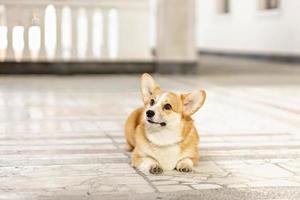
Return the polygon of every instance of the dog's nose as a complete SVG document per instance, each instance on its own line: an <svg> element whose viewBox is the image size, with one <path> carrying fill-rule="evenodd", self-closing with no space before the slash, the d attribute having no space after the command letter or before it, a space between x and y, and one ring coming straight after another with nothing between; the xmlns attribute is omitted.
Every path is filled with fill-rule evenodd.
<svg viewBox="0 0 300 200"><path fill-rule="evenodd" d="M146 113L147 117L150 118L154 116L155 114L155 112L151 110L148 110Z"/></svg>

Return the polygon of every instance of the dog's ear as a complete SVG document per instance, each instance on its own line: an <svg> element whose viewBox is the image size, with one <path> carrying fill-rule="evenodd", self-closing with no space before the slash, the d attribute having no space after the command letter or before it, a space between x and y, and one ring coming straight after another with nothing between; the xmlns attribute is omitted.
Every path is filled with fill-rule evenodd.
<svg viewBox="0 0 300 200"><path fill-rule="evenodd" d="M183 113L186 115L191 115L193 114L204 104L206 96L206 92L203 90L199 90L201 91L195 91L185 94L181 95L181 96L183 103Z"/></svg>
<svg viewBox="0 0 300 200"><path fill-rule="evenodd" d="M143 101L146 102L148 101L150 96L152 95L155 88L159 87L158 83L157 85L156 83L152 77L152 76L146 73L144 73L141 77L141 90Z"/></svg>

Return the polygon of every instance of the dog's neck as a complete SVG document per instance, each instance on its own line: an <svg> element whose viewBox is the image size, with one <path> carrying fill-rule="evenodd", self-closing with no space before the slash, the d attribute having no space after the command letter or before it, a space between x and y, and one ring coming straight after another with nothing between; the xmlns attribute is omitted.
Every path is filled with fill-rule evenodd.
<svg viewBox="0 0 300 200"><path fill-rule="evenodd" d="M162 126L149 125L145 125L146 136L149 141L153 144L159 146L166 146L175 145L182 141L182 132L183 124L180 122L182 121L178 121L173 123L168 123L167 126L161 127Z"/></svg>

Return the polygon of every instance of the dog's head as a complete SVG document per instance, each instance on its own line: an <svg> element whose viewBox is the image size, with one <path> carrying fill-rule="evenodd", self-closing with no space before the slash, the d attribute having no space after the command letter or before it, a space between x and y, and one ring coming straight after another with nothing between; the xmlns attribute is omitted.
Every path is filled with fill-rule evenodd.
<svg viewBox="0 0 300 200"><path fill-rule="evenodd" d="M206 94L204 90L195 91L185 94L178 95L172 92L163 91L160 87L149 74L143 74L141 78L141 91L145 107L144 115L145 123L150 126L164 127L165 126L172 126L181 122L181 119L185 116L189 116L195 113L203 104L206 98Z"/></svg>

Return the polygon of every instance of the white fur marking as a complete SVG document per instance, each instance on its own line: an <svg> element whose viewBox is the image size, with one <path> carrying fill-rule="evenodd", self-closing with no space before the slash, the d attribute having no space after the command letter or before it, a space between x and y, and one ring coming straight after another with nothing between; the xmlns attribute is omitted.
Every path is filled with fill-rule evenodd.
<svg viewBox="0 0 300 200"><path fill-rule="evenodd" d="M155 103L156 104L152 106L151 110L155 111L157 114L159 111L159 109L162 103L166 98L168 94L169 93L163 93L158 99Z"/></svg>
<svg viewBox="0 0 300 200"><path fill-rule="evenodd" d="M151 110L155 111L155 115L153 119L156 122L166 122L167 125L163 127L159 125L155 124L155 125L147 123L145 127L146 129L146 136L150 142L151 148L144 149L145 152L156 160L157 160L160 166L165 170L173 170L176 166L178 161L182 158L180 154L180 147L178 143L182 140L181 132L182 130L181 115L177 113L173 113L170 115L163 118L162 117L160 108L162 103L166 100L168 93L166 92L159 96L154 106L151 106Z"/></svg>
<svg viewBox="0 0 300 200"><path fill-rule="evenodd" d="M178 144L173 145L164 147L159 146L153 147L153 157L158 160L159 163L162 168L167 171L173 170L176 166L177 163L180 158L180 148Z"/></svg>
<svg viewBox="0 0 300 200"><path fill-rule="evenodd" d="M180 122L174 123L176 124L168 123L166 127L155 127L155 129L151 127L151 126L146 129L146 135L149 140L154 144L160 146L165 146L174 144L180 142L182 139L181 135L181 131L182 127Z"/></svg>
<svg viewBox="0 0 300 200"><path fill-rule="evenodd" d="M167 92L166 92L162 94L159 99L157 103L157 105L160 105L163 101L164 100L165 100L168 94Z"/></svg>
<svg viewBox="0 0 300 200"><path fill-rule="evenodd" d="M164 170L173 170L176 166L177 162L181 159L180 152L180 147L178 143L182 140L181 132L182 128L180 115L178 115L171 123L169 122L166 127L161 127L154 129L153 126L149 126L146 130L146 135L149 140L153 145L151 147L151 152L148 152L152 157L156 159Z"/></svg>
<svg viewBox="0 0 300 200"><path fill-rule="evenodd" d="M143 159L139 166L138 167L139 170L145 173L149 172L149 171L151 167L152 166L156 164L156 163L153 159L149 158L143 158Z"/></svg>
<svg viewBox="0 0 300 200"><path fill-rule="evenodd" d="M178 163L176 167L177 169L181 168L188 167L192 168L193 167L193 163L191 159L190 158L186 158L184 159L179 162Z"/></svg>

